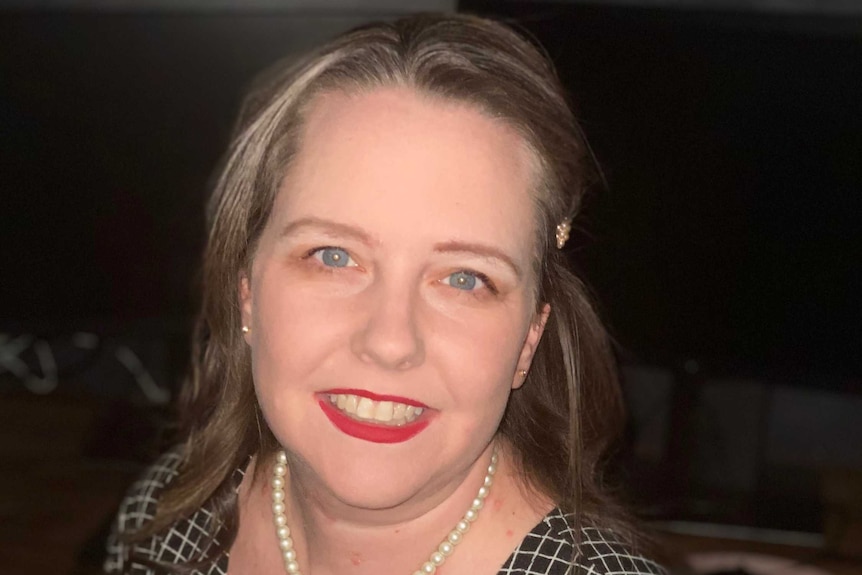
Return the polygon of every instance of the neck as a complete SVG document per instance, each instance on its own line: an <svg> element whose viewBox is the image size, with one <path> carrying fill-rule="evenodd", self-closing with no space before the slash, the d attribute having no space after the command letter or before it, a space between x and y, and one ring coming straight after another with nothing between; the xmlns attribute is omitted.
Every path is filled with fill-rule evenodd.
<svg viewBox="0 0 862 575"><path fill-rule="evenodd" d="M378 510L359 509L340 500L333 494L322 489L301 464L290 463L291 473L285 490L288 496L287 514L300 564L304 573L320 574L349 572L354 575L369 573L414 573L463 516L484 480L493 449L489 446L470 468L441 485L437 485L393 508ZM495 495L501 487L496 479L487 503L460 547L472 546L469 542L480 543L482 528L495 506ZM456 551L451 558L453 563L460 553Z"/></svg>

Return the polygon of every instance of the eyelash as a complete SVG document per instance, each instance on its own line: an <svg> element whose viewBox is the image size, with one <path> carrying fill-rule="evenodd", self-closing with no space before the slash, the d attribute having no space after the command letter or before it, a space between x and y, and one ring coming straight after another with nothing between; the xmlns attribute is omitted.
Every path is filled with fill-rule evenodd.
<svg viewBox="0 0 862 575"><path fill-rule="evenodd" d="M447 275L442 282L457 274L463 274L472 276L480 281L485 288L493 295L497 295L499 292L494 283L486 274L476 271L468 269L459 269ZM306 252L303 259L317 259L316 256L325 250L338 250L347 254L349 259L348 266L330 266L321 261L320 262L323 268L327 270L334 270L340 267L355 267L356 263L352 266L349 263L353 258L349 251L337 246L321 246L310 249ZM481 289L463 290L459 290L453 286L450 286L459 291L465 292L474 296L477 296Z"/></svg>

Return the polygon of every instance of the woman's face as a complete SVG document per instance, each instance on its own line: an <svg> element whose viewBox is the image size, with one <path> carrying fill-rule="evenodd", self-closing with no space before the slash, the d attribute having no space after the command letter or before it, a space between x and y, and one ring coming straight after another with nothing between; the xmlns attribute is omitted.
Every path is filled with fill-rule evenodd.
<svg viewBox="0 0 862 575"><path fill-rule="evenodd" d="M283 182L254 258L250 278L241 279L240 296L258 398L269 427L305 477L341 502L354 507L384 509L431 497L454 487L477 462L495 434L511 391L523 382L518 370L528 368L548 313L535 314L533 261L535 230L531 196L532 156L516 132L470 107L427 97L405 88L389 88L357 95L329 94L317 98L307 115L301 147Z"/></svg>

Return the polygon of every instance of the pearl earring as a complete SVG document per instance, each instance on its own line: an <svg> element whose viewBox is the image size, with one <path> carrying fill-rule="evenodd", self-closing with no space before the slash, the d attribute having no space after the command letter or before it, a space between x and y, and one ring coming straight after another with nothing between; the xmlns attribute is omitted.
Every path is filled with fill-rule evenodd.
<svg viewBox="0 0 862 575"><path fill-rule="evenodd" d="M524 380L527 376L527 370L520 370L519 373L520 375Z"/></svg>
<svg viewBox="0 0 862 575"><path fill-rule="evenodd" d="M250 332L250 328L247 326L243 325L241 329L241 330L244 334L248 334Z"/></svg>

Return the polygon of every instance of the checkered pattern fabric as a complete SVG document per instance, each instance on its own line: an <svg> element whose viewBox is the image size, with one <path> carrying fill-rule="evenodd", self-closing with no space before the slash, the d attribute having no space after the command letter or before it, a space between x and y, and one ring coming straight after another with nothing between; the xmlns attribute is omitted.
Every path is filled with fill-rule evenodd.
<svg viewBox="0 0 862 575"><path fill-rule="evenodd" d="M610 530L593 527L581 528L581 540L576 550L575 539L570 517L556 507L524 538L499 571L497 575L567 575L571 574L608 575L666 575L666 571L657 563L629 550L617 540Z"/></svg>
<svg viewBox="0 0 862 575"><path fill-rule="evenodd" d="M132 575L150 575L156 573L153 569L128 559L133 547L120 541L118 535L136 531L154 517L159 494L165 486L177 475L183 456L176 450L165 454L154 464L133 484L120 506L115 523L107 543L107 556L104 566L105 573L122 573ZM204 507L191 516L176 523L165 534L152 537L145 542L133 544L135 556L165 564L183 564L204 559L208 549L213 543L210 533L217 532L218 528L210 511ZM194 575L225 575L228 561L224 558L212 563L205 571L196 571Z"/></svg>
<svg viewBox="0 0 862 575"><path fill-rule="evenodd" d="M524 538L499 571L498 575L571 575L575 574L602 575L667 575L659 564L628 550L608 530L592 527L582 528L580 545L575 549L573 529L568 516L558 509L554 509ZM154 516L159 493L170 480L176 476L181 462L181 455L175 451L163 456L136 481L121 504L115 524L107 544L108 555L104 567L106 573L125 573L135 575L155 575L156 570L130 559L131 546L120 541L117 535L138 529ZM202 569L194 571L194 575L226 575L228 559L224 554L214 559L203 561L211 544L210 533L217 532L218 528L209 510L202 508L191 516L176 523L164 534L154 536L144 542L134 544L134 556L165 564L183 564L202 561Z"/></svg>

